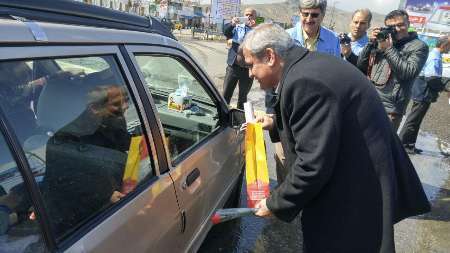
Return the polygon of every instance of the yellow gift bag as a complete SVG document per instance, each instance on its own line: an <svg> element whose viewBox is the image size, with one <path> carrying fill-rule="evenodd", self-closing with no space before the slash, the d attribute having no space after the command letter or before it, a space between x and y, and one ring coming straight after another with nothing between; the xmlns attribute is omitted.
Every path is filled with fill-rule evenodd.
<svg viewBox="0 0 450 253"><path fill-rule="evenodd" d="M122 190L121 192L124 194L127 194L132 191L136 187L138 180L141 160L145 159L148 155L147 145L143 136L136 136L131 138L131 141L125 168L123 177Z"/></svg>
<svg viewBox="0 0 450 253"><path fill-rule="evenodd" d="M269 196L269 179L264 139L262 127L260 123L248 123L246 132L245 141L246 174L247 190L247 203L249 208L253 208L257 202Z"/></svg>

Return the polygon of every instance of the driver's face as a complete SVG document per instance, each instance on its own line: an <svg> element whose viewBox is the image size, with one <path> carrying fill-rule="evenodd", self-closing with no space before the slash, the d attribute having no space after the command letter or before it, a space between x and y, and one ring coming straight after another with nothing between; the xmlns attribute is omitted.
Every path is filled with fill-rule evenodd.
<svg viewBox="0 0 450 253"><path fill-rule="evenodd" d="M124 112L128 109L129 105L128 104L128 97L121 88L117 87L111 87L108 91L108 100L105 107L109 115L116 116L123 116Z"/></svg>

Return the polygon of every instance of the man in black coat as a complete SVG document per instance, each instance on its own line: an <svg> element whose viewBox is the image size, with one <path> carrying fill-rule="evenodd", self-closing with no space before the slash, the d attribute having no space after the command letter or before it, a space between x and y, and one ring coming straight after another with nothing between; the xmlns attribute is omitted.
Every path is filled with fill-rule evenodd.
<svg viewBox="0 0 450 253"><path fill-rule="evenodd" d="M277 98L274 117L263 117L258 119L265 129L269 129L273 142L280 138L286 157L285 165L289 170L284 182L272 191L270 196L257 204L257 216L275 216L284 221L291 221L302 211L303 242L306 252L395 252L393 224L407 217L424 213L430 210L430 206L414 168L393 130L375 88L359 70L338 58L314 52L295 46L293 41L283 29L276 25L266 24L259 26L247 35L242 46L245 63L249 69L249 74L258 80L262 89L276 88Z"/></svg>

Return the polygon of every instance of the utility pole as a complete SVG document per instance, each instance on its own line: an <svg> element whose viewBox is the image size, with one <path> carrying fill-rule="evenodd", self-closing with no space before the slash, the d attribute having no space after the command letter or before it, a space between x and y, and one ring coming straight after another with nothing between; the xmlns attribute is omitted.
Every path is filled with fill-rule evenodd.
<svg viewBox="0 0 450 253"><path fill-rule="evenodd" d="M329 25L329 29L333 30L334 32L335 24L335 17L336 7L335 7L338 2L339 4L339 1L333 1L331 12Z"/></svg>

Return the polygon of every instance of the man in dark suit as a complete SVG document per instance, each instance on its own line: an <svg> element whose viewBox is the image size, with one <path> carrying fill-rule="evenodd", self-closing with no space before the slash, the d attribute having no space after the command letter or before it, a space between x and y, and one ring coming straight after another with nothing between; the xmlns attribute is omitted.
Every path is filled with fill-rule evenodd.
<svg viewBox="0 0 450 253"><path fill-rule="evenodd" d="M393 130L377 93L373 86L361 72L344 61L335 57L307 50L297 46L287 33L280 26L265 24L259 26L248 34L242 45L244 60L250 75L258 80L262 89L276 88L277 98L274 117L263 117L258 119L265 129L269 130L273 141L281 140L286 157L285 164L289 171L285 179L269 196L258 203L256 215L265 217L273 215L284 221L291 221L302 211L303 244L306 252L395 252L393 224L407 217L424 213L430 210L430 206L414 168Z"/></svg>
<svg viewBox="0 0 450 253"><path fill-rule="evenodd" d="M244 23L241 18L235 17L233 18L230 23L224 26L224 34L227 39L231 41L231 45L228 52L227 65L223 88L223 95L228 104L229 104L237 83L239 83L239 90L237 106L238 108L243 109L243 105L247 100L247 96L251 88L254 79L248 76L248 69L245 68L239 65L236 60L237 58L239 45L241 44L245 36L252 28L256 26L256 12L253 8L248 8L243 12L246 20Z"/></svg>

